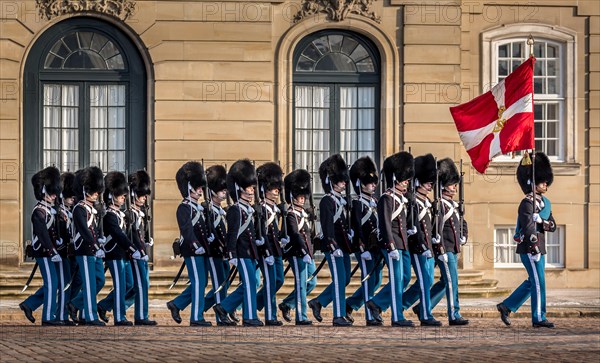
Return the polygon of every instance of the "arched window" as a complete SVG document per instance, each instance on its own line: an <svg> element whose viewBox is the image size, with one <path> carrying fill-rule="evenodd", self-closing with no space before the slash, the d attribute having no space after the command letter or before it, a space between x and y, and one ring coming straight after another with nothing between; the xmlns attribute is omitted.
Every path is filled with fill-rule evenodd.
<svg viewBox="0 0 600 363"><path fill-rule="evenodd" d="M370 155L375 161L379 160L380 68L379 53L369 40L357 34L339 30L327 30L309 35L299 43L294 52L294 72L293 76L294 90L294 167L308 168L313 175L313 186L315 193L323 193L317 173L320 163L333 153L341 153L349 165L363 155Z"/></svg>
<svg viewBox="0 0 600 363"><path fill-rule="evenodd" d="M30 211L35 202L30 183L31 176L38 170L47 166L54 165L62 171L73 171L91 165L99 166L104 172L116 170L125 172L145 167L147 162L146 75L144 63L134 43L117 28L97 19L79 17L66 20L55 25L42 34L33 46L26 61L24 77L25 90L24 99L24 154L25 168L24 189L25 211ZM29 214L24 212L25 240L30 239Z"/></svg>

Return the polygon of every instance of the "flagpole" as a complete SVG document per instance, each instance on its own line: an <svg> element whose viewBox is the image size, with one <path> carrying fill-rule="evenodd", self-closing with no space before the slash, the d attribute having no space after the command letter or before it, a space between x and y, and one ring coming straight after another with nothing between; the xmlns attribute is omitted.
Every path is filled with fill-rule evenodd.
<svg viewBox="0 0 600 363"><path fill-rule="evenodd" d="M536 212L536 193L535 170L535 119L534 124L533 130L534 136L534 143L532 151L531 159L532 167L532 194L533 214L537 213ZM535 41L534 37L530 34L527 40L527 44L529 47L530 54L530 58L535 58L534 53L534 45ZM535 225L536 222L534 220L534 225L537 233L537 225Z"/></svg>

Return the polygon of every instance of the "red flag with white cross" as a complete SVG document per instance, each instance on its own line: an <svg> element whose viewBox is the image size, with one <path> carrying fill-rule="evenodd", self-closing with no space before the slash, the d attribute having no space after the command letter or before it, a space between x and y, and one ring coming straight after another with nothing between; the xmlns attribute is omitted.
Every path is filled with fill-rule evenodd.
<svg viewBox="0 0 600 363"><path fill-rule="evenodd" d="M449 108L462 141L471 159L473 167L480 173L484 173L493 157L515 151L530 149L534 149L533 73L535 58L531 56L513 72L489 91L466 103Z"/></svg>

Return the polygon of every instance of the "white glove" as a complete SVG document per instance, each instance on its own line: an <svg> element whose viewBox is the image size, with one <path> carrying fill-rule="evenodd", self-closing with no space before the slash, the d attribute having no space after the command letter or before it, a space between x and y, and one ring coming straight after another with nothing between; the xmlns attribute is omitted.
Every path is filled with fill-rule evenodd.
<svg viewBox="0 0 600 363"><path fill-rule="evenodd" d="M439 260L446 263L448 262L448 257L446 253L443 254L438 256L438 260Z"/></svg>
<svg viewBox="0 0 600 363"><path fill-rule="evenodd" d="M312 260L310 256L311 255L306 254L305 256L304 254L303 261L303 262L307 264L311 263L311 259Z"/></svg>
<svg viewBox="0 0 600 363"><path fill-rule="evenodd" d="M541 217L540 217L538 213L534 213L533 216L533 221L537 223L542 223L543 221Z"/></svg>
<svg viewBox="0 0 600 363"><path fill-rule="evenodd" d="M132 258L138 260L142 258L141 254L139 250L137 250L132 254Z"/></svg>
<svg viewBox="0 0 600 363"><path fill-rule="evenodd" d="M423 256L427 258L431 258L433 257L431 251L432 250L427 249L429 250L427 250L421 254Z"/></svg>
<svg viewBox="0 0 600 363"><path fill-rule="evenodd" d="M335 257L343 257L343 252L339 248L334 251L333 251L332 255Z"/></svg>
<svg viewBox="0 0 600 363"><path fill-rule="evenodd" d="M366 252L361 253L361 259L369 261L372 260L372 257L370 252L368 251L364 251Z"/></svg>
<svg viewBox="0 0 600 363"><path fill-rule="evenodd" d="M388 253L389 257L390 257L394 260L398 260L400 259L400 255L398 251L399 250L393 250Z"/></svg>
<svg viewBox="0 0 600 363"><path fill-rule="evenodd" d="M202 246L198 248L193 252L197 255L201 255L206 253L206 251Z"/></svg>
<svg viewBox="0 0 600 363"><path fill-rule="evenodd" d="M281 237L280 242L281 246L283 247L289 243L289 237L287 236L282 238Z"/></svg>
<svg viewBox="0 0 600 363"><path fill-rule="evenodd" d="M98 243L102 246L104 246L106 243L106 238L104 237L99 237L97 240Z"/></svg>
<svg viewBox="0 0 600 363"><path fill-rule="evenodd" d="M211 243L215 240L215 237L213 233L211 233L209 237L207 239L208 242Z"/></svg>
<svg viewBox="0 0 600 363"><path fill-rule="evenodd" d="M149 242L146 243L146 247L152 247L154 244L153 238L151 236L149 239Z"/></svg>
<svg viewBox="0 0 600 363"><path fill-rule="evenodd" d="M61 256L58 254L56 254L52 256L51 259L52 262L61 262L62 260Z"/></svg>
<svg viewBox="0 0 600 363"><path fill-rule="evenodd" d="M275 261L273 256L269 256L265 258L265 262L270 266L274 265L274 263Z"/></svg>
<svg viewBox="0 0 600 363"><path fill-rule="evenodd" d="M147 262L149 261L149 257L148 255L144 255L141 259L143 261Z"/></svg>
<svg viewBox="0 0 600 363"><path fill-rule="evenodd" d="M417 229L416 226L414 226L409 229L407 229L407 233L409 237L410 236L413 235L417 233Z"/></svg>
<svg viewBox="0 0 600 363"><path fill-rule="evenodd" d="M96 252L95 257L98 258L104 258L105 256L105 251L102 249L100 249Z"/></svg>
<svg viewBox="0 0 600 363"><path fill-rule="evenodd" d="M460 239L460 243L461 245L465 245L467 242L467 238L463 236L461 236Z"/></svg>
<svg viewBox="0 0 600 363"><path fill-rule="evenodd" d="M350 229L347 235L349 240L351 241L353 239L354 235L354 231L351 229Z"/></svg>
<svg viewBox="0 0 600 363"><path fill-rule="evenodd" d="M60 238L56 241L56 245L59 246L61 246L63 244L63 240L64 239Z"/></svg>
<svg viewBox="0 0 600 363"><path fill-rule="evenodd" d="M229 259L229 264L233 266L237 267L238 263L238 259L236 258L231 258L233 259Z"/></svg>
<svg viewBox="0 0 600 363"><path fill-rule="evenodd" d="M264 245L265 242L264 237L260 237L262 238L255 240L256 246L260 246Z"/></svg>
<svg viewBox="0 0 600 363"><path fill-rule="evenodd" d="M530 261L535 262L539 262L541 258L541 254L540 253L533 255L530 253L528 253L528 258L529 256Z"/></svg>
<svg viewBox="0 0 600 363"><path fill-rule="evenodd" d="M441 243L441 236L438 234L436 234L436 237L432 237L432 242L433 244L437 244Z"/></svg>

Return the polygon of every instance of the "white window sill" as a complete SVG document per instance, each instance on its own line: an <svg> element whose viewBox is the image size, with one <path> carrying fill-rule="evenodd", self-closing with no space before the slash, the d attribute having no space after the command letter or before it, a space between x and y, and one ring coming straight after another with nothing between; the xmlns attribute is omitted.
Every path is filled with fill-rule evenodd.
<svg viewBox="0 0 600 363"><path fill-rule="evenodd" d="M500 174L502 175L515 174L517 166L521 159L519 158L515 158L514 161L495 161L491 163L486 171L486 175ZM582 166L580 163L572 162L562 162L556 161L552 163L554 175L560 175L571 176L580 175Z"/></svg>

